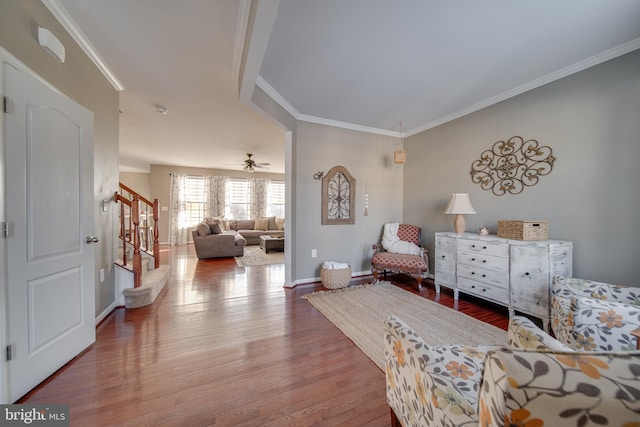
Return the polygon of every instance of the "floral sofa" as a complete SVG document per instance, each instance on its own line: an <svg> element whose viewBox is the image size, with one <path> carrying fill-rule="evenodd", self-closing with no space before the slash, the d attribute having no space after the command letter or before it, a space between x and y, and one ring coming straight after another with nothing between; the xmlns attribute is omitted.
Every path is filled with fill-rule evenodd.
<svg viewBox="0 0 640 427"><path fill-rule="evenodd" d="M555 426L616 425L626 427L637 427L640 413L640 388L637 383L640 373L640 352L630 352L601 354L576 352L548 335L526 318L513 315L509 325L509 349L494 347L470 347L462 345L430 346L400 319L390 315L385 321L385 358L387 389L387 400L391 408L392 424L405 426Z"/></svg>
<svg viewBox="0 0 640 427"><path fill-rule="evenodd" d="M575 278L556 276L552 284L552 330L558 339L576 350L585 351L630 351L636 349L637 339L632 333L640 329L640 288L616 285Z"/></svg>

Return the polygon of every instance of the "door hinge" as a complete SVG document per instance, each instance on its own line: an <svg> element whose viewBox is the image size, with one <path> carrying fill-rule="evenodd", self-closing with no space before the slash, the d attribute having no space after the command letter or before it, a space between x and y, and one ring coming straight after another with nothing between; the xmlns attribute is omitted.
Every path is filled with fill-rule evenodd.
<svg viewBox="0 0 640 427"><path fill-rule="evenodd" d="M10 361L12 360L15 353L15 344L11 344L6 346L6 361Z"/></svg>
<svg viewBox="0 0 640 427"><path fill-rule="evenodd" d="M12 230L11 223L9 222L2 222L2 237L4 238L8 238L11 236Z"/></svg>
<svg viewBox="0 0 640 427"><path fill-rule="evenodd" d="M8 98L5 96L3 96L3 111L4 113L8 113L9 112L8 109L9 109L8 104Z"/></svg>

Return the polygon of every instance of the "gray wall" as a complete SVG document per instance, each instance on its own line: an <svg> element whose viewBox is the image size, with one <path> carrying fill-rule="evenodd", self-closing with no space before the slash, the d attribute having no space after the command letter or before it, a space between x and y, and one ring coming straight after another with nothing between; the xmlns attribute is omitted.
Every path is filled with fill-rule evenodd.
<svg viewBox="0 0 640 427"><path fill-rule="evenodd" d="M383 223L391 221L400 221L402 217L402 167L392 162L395 138L298 121L295 158L296 170L293 179L297 185L294 200L296 212L296 233L292 236L296 243L296 278L299 283L320 276L320 267L324 261L348 262L354 273L370 271L371 245L379 241ZM356 222L352 225L321 225L321 181L313 179L313 174L321 171L326 173L336 165L344 166L356 180ZM365 186L369 195L369 216L364 216L364 202ZM317 258L311 258L311 249L317 249Z"/></svg>
<svg viewBox="0 0 640 427"><path fill-rule="evenodd" d="M574 276L622 284L639 285L640 228L636 222L640 206L640 51L636 51L409 138L406 144L408 161L405 167L404 206L404 220L424 227L423 240L433 252L433 232L451 231L453 218L442 213L452 192L468 192L478 215L466 215L467 231L475 231L484 225L495 235L497 219L549 220L549 238L574 241ZM556 159L553 171L533 187L528 187L519 195L496 196L472 182L469 174L471 163L495 142L515 135L535 139L542 145L550 146Z"/></svg>
<svg viewBox="0 0 640 427"><path fill-rule="evenodd" d="M95 234L101 237L100 244L95 246L95 275L96 315L100 314L114 302L114 253L111 243L117 221L115 207L112 202L110 212L101 212L102 200L112 200L118 186L118 113L119 95L80 48L39 0L0 1L0 46L5 49L63 93L94 113L94 188L95 210ZM66 49L66 61L62 64L58 63L37 43L37 26L47 28L62 42ZM105 282L100 285L97 271L101 268L105 269Z"/></svg>

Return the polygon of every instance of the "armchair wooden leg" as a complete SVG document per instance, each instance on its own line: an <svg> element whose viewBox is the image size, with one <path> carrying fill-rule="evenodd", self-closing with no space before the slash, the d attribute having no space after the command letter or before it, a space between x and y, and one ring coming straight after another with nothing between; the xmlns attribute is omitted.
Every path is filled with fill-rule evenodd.
<svg viewBox="0 0 640 427"><path fill-rule="evenodd" d="M421 277L416 277L416 279L418 283L418 289L420 293L422 290L422 282L423 278Z"/></svg>
<svg viewBox="0 0 640 427"><path fill-rule="evenodd" d="M402 425L396 415L392 408L390 407L391 425L393 427L402 427Z"/></svg>

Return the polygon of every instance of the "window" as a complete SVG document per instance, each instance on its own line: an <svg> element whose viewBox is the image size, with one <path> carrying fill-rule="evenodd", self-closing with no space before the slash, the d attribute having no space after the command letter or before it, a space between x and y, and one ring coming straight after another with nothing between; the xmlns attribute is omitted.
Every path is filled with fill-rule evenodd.
<svg viewBox="0 0 640 427"><path fill-rule="evenodd" d="M281 181L270 181L268 191L268 216L274 216L284 218L285 214L285 183Z"/></svg>
<svg viewBox="0 0 640 427"><path fill-rule="evenodd" d="M197 176L188 176L186 179L186 193L184 198L185 206L182 217L183 225L185 227L194 227L200 222L205 215L204 210L205 205L204 182L204 178Z"/></svg>
<svg viewBox="0 0 640 427"><path fill-rule="evenodd" d="M249 219L250 206L249 183L246 179L232 179L227 180L226 196L225 217L231 219Z"/></svg>

